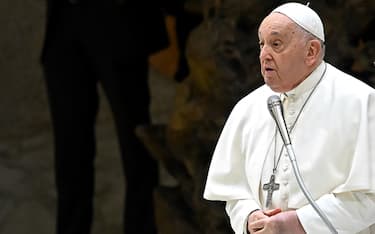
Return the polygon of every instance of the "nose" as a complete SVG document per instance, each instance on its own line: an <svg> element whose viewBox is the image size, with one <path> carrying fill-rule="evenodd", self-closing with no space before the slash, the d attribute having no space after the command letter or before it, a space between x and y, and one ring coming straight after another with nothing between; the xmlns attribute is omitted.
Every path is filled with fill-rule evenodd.
<svg viewBox="0 0 375 234"><path fill-rule="evenodd" d="M259 57L260 61L266 60L271 58L271 54L270 54L268 46L264 45L260 48Z"/></svg>

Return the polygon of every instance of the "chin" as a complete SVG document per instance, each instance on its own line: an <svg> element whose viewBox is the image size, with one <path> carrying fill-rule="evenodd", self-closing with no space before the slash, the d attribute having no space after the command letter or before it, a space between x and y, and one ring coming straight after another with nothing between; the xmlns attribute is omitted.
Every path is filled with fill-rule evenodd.
<svg viewBox="0 0 375 234"><path fill-rule="evenodd" d="M269 77L263 77L263 79L266 85L270 87L271 89L275 87L275 85L273 81L275 80Z"/></svg>
<svg viewBox="0 0 375 234"><path fill-rule="evenodd" d="M272 83L266 82L266 84L271 90L275 92L280 93L284 92L280 86L274 85Z"/></svg>

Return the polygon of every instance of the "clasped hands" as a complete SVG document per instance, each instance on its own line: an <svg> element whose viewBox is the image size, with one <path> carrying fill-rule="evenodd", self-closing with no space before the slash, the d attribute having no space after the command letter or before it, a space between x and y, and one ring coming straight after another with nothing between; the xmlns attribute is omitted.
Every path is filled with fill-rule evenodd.
<svg viewBox="0 0 375 234"><path fill-rule="evenodd" d="M264 211L258 210L252 213L248 216L247 229L250 234L306 234L299 220L295 210L293 210L282 212L280 208Z"/></svg>

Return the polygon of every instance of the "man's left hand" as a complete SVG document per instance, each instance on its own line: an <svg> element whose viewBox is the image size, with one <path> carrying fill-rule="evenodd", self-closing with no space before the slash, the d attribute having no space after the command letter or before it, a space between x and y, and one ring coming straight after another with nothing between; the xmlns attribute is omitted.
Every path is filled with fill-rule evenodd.
<svg viewBox="0 0 375 234"><path fill-rule="evenodd" d="M250 233L261 234L291 234L289 233L298 234L306 234L302 226L299 221L296 211L287 211L283 212L273 215L267 215L267 212L264 212L265 215L270 216L267 218L259 219L248 224L249 229L254 231Z"/></svg>

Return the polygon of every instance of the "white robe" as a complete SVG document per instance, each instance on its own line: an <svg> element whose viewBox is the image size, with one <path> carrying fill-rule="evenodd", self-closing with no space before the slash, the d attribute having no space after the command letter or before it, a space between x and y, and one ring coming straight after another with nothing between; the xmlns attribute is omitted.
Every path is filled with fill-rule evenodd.
<svg viewBox="0 0 375 234"><path fill-rule="evenodd" d="M319 206L330 220L339 233L351 234L358 233L375 233L375 225L369 228L375 221L375 90L356 79L327 64L326 73L304 108L291 135L293 145L299 167L305 184ZM262 178L269 178L270 173L262 170L269 168L273 155L267 152L275 134L275 124L267 108L267 101L268 97L275 94L268 86L264 85L245 97L235 106L226 123L217 144L211 163L204 193L204 199L226 201L226 210L230 218L232 227L236 234L246 233L246 223L248 214L253 210L264 208L261 189ZM275 208L284 206L288 209L295 209L302 225L307 233L316 234L331 233L310 205L298 186L293 173L284 192L288 195L284 205L277 197L273 200ZM296 95L296 99L305 99L322 74L326 63L323 62L310 76L291 92Z"/></svg>

